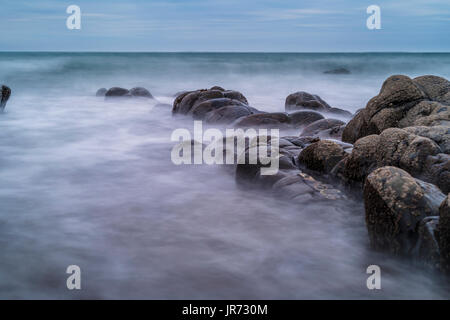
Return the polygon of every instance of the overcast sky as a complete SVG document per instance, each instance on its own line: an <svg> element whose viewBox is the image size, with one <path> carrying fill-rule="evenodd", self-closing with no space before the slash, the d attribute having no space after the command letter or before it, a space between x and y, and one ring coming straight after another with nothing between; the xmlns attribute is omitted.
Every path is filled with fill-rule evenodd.
<svg viewBox="0 0 450 320"><path fill-rule="evenodd" d="M67 51L267 51L311 52L388 51L450 51L450 0L311 0L129 0L125 1L109 0L1 0L0 11L0 51L10 50ZM66 8L71 4L79 5L82 13L81 30L68 30L66 26ZM366 26L366 8L374 3L381 8L381 30L368 30Z"/></svg>

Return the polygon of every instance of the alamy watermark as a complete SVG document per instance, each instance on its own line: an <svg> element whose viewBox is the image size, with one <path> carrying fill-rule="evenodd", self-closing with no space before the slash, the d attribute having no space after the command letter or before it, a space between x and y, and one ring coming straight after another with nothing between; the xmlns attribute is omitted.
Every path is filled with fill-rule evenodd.
<svg viewBox="0 0 450 320"><path fill-rule="evenodd" d="M379 6L377 5L371 5L366 9L367 14L371 15L367 18L366 25L369 30L380 29L381 29L381 10Z"/></svg>
<svg viewBox="0 0 450 320"><path fill-rule="evenodd" d="M77 30L81 29L81 10L79 6L75 5L71 5L67 7L66 12L68 14L72 14L67 18L66 23L66 25L69 30L77 29Z"/></svg>
<svg viewBox="0 0 450 320"><path fill-rule="evenodd" d="M171 150L171 160L175 165L188 164L205 164L209 165L218 164L261 164L261 175L274 175L278 173L279 165L279 129L226 129L224 135L221 130L214 128L210 128L204 131L202 121L194 121L193 137L189 130L184 128L179 128L173 131L171 137L171 141L180 142Z"/></svg>

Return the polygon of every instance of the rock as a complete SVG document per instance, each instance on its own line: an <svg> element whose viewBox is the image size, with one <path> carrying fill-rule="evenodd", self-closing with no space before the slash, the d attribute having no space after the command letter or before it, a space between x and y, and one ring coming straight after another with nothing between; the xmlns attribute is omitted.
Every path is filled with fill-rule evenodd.
<svg viewBox="0 0 450 320"><path fill-rule="evenodd" d="M214 86L210 88L210 90L214 90L225 91L225 89L219 86Z"/></svg>
<svg viewBox="0 0 450 320"><path fill-rule="evenodd" d="M98 97L103 97L105 96L107 91L109 91L105 88L101 88L97 90L96 95Z"/></svg>
<svg viewBox="0 0 450 320"><path fill-rule="evenodd" d="M405 171L395 167L388 166L377 169L370 174L367 178L364 185L364 200L366 215L366 224L368 229L371 246L376 249L383 250L388 250L395 254L405 254L410 253L416 244L418 237L417 229L419 222L428 216L434 216L438 215L438 208L415 179ZM435 186L428 185L427 193L431 192L436 193L431 197L445 197Z"/></svg>
<svg viewBox="0 0 450 320"><path fill-rule="evenodd" d="M317 171L328 173L334 168L339 161L340 161L347 155L342 146L333 141L325 140L321 140L310 145L302 150L298 158L298 162L306 166L306 168Z"/></svg>
<svg viewBox="0 0 450 320"><path fill-rule="evenodd" d="M342 67L334 69L331 70L329 70L322 72L325 74L348 74L352 73L347 69Z"/></svg>
<svg viewBox="0 0 450 320"><path fill-rule="evenodd" d="M254 114L238 119L232 126L245 128L252 127L276 128L287 127L290 123L290 117L286 113L277 112L273 113L268 113Z"/></svg>
<svg viewBox="0 0 450 320"><path fill-rule="evenodd" d="M290 136L286 136L282 138L287 140L296 146L301 147L299 148L304 148L313 143L316 142L320 141L320 139L316 137L308 137L310 136L302 137Z"/></svg>
<svg viewBox="0 0 450 320"><path fill-rule="evenodd" d="M343 121L335 119L321 119L310 124L306 127L304 129L301 134L301 136L317 136L322 131L335 128L335 130L339 131L339 127L346 124Z"/></svg>
<svg viewBox="0 0 450 320"><path fill-rule="evenodd" d="M165 103L158 103L153 107L160 108L164 108L168 109L172 107L172 105Z"/></svg>
<svg viewBox="0 0 450 320"><path fill-rule="evenodd" d="M116 98L130 98L131 96L129 90L123 88L117 87L112 87L114 88L110 88L105 94L105 99Z"/></svg>
<svg viewBox="0 0 450 320"><path fill-rule="evenodd" d="M426 94L430 100L436 101L444 103L448 105L450 102L447 98L449 97L448 94L450 91L450 82L444 78L436 76L430 75L426 75L424 76L420 76L413 79L413 80L422 90Z"/></svg>
<svg viewBox="0 0 450 320"><path fill-rule="evenodd" d="M201 120L205 118L206 114L212 111L216 110L225 106L230 106L234 107L236 106L247 107L246 105L238 100L231 99L227 98L216 98L214 99L210 99L196 105L187 113L192 115L195 120Z"/></svg>
<svg viewBox="0 0 450 320"><path fill-rule="evenodd" d="M291 124L295 127L308 125L314 122L319 120L324 119L324 116L317 112L313 111L308 111L304 110L306 111L297 111L289 114L289 115L291 119Z"/></svg>
<svg viewBox="0 0 450 320"><path fill-rule="evenodd" d="M172 114L186 114L192 109L203 102L209 100L214 99L225 98L237 100L241 102L246 105L248 105L248 101L240 92L228 90L218 89L214 87L211 89L201 89L199 90L186 92L181 94L175 98L173 105Z"/></svg>
<svg viewBox="0 0 450 320"><path fill-rule="evenodd" d="M415 250L415 254L417 259L421 261L426 263L435 269L439 269L440 259L440 252L438 242L437 229L439 221L439 217L437 216L425 217L419 224L418 227L418 239Z"/></svg>
<svg viewBox="0 0 450 320"><path fill-rule="evenodd" d="M441 255L441 267L446 273L450 273L450 193L444 200L440 206L439 211L439 222L438 226L440 257Z"/></svg>
<svg viewBox="0 0 450 320"><path fill-rule="evenodd" d="M448 127L450 123L450 112L449 108L450 100L450 82L443 78L432 76L424 76L412 79L406 76L397 75L390 77L384 82L379 94L370 100L365 109L356 114L354 118L347 124L342 137L345 142L353 143L360 138L367 135L380 133L385 129L394 127L403 128L411 126L432 126L443 125Z"/></svg>
<svg viewBox="0 0 450 320"><path fill-rule="evenodd" d="M285 105L285 110L288 111L308 109L319 111L326 111L331 108L328 104L317 95L313 95L306 92L298 92L291 94L286 98Z"/></svg>
<svg viewBox="0 0 450 320"><path fill-rule="evenodd" d="M434 156L427 157L425 165L423 171L425 176L424 179L433 183L439 187L444 193L450 192L450 155L441 153Z"/></svg>
<svg viewBox="0 0 450 320"><path fill-rule="evenodd" d="M133 97L137 97L148 98L153 99L153 97L151 93L146 89L142 87L136 87L131 89L130 88L130 93Z"/></svg>
<svg viewBox="0 0 450 320"><path fill-rule="evenodd" d="M441 151L445 153L450 154L450 126L434 126L430 127L422 126L416 126L414 127L407 127L403 129L410 133L420 136L428 138L434 141L440 147Z"/></svg>
<svg viewBox="0 0 450 320"><path fill-rule="evenodd" d="M350 118L354 115L350 112L339 108L333 107L329 109L328 108L327 113L334 115L341 116L346 118Z"/></svg>
<svg viewBox="0 0 450 320"><path fill-rule="evenodd" d="M332 170L332 174L337 176L346 182L359 182L364 183L366 178L373 170L377 168L377 164L376 159L380 137L379 135L371 135L359 139L354 145L351 154L345 158Z"/></svg>
<svg viewBox="0 0 450 320"><path fill-rule="evenodd" d="M4 85L2 85L1 88L0 111L3 111L5 108L6 104L10 97L11 93L11 89L8 87Z"/></svg>
<svg viewBox="0 0 450 320"><path fill-rule="evenodd" d="M254 113L247 106L237 105L231 105L229 106L225 106L218 109L212 110L206 114L204 119L208 123L231 123L236 120L240 118Z"/></svg>
<svg viewBox="0 0 450 320"><path fill-rule="evenodd" d="M273 192L280 197L302 202L308 200L313 200L317 199L326 200L332 200L345 199L345 196L341 192L330 185L319 182L309 175L298 171L294 174L289 175L278 180L272 187Z"/></svg>

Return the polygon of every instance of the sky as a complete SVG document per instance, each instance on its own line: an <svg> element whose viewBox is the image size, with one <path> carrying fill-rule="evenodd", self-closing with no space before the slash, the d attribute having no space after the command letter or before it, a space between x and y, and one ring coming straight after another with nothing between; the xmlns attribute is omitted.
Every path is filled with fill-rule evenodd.
<svg viewBox="0 0 450 320"><path fill-rule="evenodd" d="M129 51L240 52L254 51L273 52L356 52L379 51L450 52L450 0L263 0L69 0L1 0L0 13L0 51ZM69 5L78 5L81 10L81 30L69 30L66 26L67 15L66 10ZM381 10L381 30L369 30L365 24L369 14L365 11L369 5L378 5Z"/></svg>

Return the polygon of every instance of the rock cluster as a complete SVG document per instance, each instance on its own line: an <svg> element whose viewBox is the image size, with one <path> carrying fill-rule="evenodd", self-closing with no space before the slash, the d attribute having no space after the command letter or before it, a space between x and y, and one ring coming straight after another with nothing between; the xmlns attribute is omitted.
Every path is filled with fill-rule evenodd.
<svg viewBox="0 0 450 320"><path fill-rule="evenodd" d="M96 93L96 97L105 97L105 101L106 100L121 98L139 98L154 99L151 93L146 89L142 87L135 87L129 90L124 88L118 87L113 87L109 89L104 88L100 88Z"/></svg>
<svg viewBox="0 0 450 320"><path fill-rule="evenodd" d="M1 85L0 98L0 111L2 111L5 109L7 101L9 100L11 93L11 89L8 87L4 85Z"/></svg>

